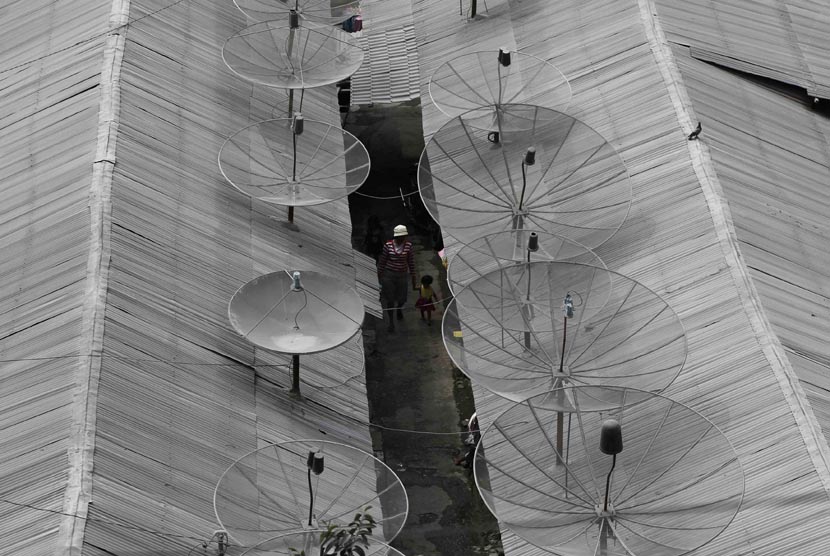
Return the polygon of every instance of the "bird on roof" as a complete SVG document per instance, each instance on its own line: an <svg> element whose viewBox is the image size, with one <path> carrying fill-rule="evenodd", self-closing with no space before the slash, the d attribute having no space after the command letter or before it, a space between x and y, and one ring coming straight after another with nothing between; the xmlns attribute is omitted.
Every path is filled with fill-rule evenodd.
<svg viewBox="0 0 830 556"><path fill-rule="evenodd" d="M690 141L698 139L698 137L702 130L702 126L701 122L698 122L697 126L694 131L691 132L688 136L688 140Z"/></svg>

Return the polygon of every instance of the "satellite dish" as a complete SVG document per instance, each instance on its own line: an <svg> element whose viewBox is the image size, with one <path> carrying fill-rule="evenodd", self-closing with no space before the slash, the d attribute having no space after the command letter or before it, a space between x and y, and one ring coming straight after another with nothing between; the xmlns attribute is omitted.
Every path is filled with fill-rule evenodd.
<svg viewBox="0 0 830 556"><path fill-rule="evenodd" d="M238 556L297 556L298 551L304 551L306 556L317 556L321 554L334 554L331 552L321 553L321 535L326 533L326 529L319 529L287 534L278 536L268 540L255 547L241 549ZM365 544L358 544L365 556L405 556L401 552L373 536L367 536ZM360 555L354 551L354 556Z"/></svg>
<svg viewBox="0 0 830 556"><path fill-rule="evenodd" d="M335 279L313 271L276 272L258 277L239 288L229 303L229 320L236 331L255 345L273 351L292 354L292 382L290 393L300 398L300 355L321 352L337 347L353 337L361 325L364 315L364 307L356 291Z"/></svg>
<svg viewBox="0 0 830 556"><path fill-rule="evenodd" d="M309 271L290 273L280 271L258 277L242 286L233 296L229 305L229 318L234 329L254 345L277 352L295 354L309 354L327 350L340 345L352 338L361 326L364 316L364 307L357 292L336 279L317 272Z"/></svg>
<svg viewBox="0 0 830 556"><path fill-rule="evenodd" d="M489 131L510 130L514 131L530 129L535 120L531 104L562 111L566 109L571 99L571 88L566 78L556 67L542 59L519 51L507 52L505 58L505 51L478 51L456 57L440 65L431 77L428 85L430 97L438 109L449 117L462 117L467 124L478 129Z"/></svg>
<svg viewBox="0 0 830 556"><path fill-rule="evenodd" d="M592 128L571 116L541 107L523 105L533 116L530 126L520 131L501 130L494 141L494 132L486 132L470 124L463 115L452 119L439 129L428 142L419 161L418 177L419 189L426 208L438 224L457 240L466 244L483 235L519 229L532 229L565 237L593 249L609 239L621 226L628 214L632 192L625 164L610 144Z"/></svg>
<svg viewBox="0 0 830 556"><path fill-rule="evenodd" d="M230 37L223 46L222 57L229 68L240 77L263 85L288 89L302 89L318 87L336 83L351 76L362 64L364 54L362 50L348 33L333 26L312 26L307 24L294 28L283 22L267 21L252 25Z"/></svg>
<svg viewBox="0 0 830 556"><path fill-rule="evenodd" d="M234 187L245 194L273 204L288 206L307 206L321 204L345 197L360 187L368 176L370 168L369 154L364 146L356 137L339 127L313 120L303 119L299 134L296 117L261 121L245 127L227 139L220 150L219 165L221 172Z"/></svg>
<svg viewBox="0 0 830 556"><path fill-rule="evenodd" d="M449 259L447 270L447 278L450 288L455 292L477 279L495 270L523 262L546 260L555 261L578 262L606 268L604 264L596 254L585 246L566 238L545 232L539 232L526 229L500 232L479 237L464 245ZM536 236L536 250L529 249L532 234Z"/></svg>
<svg viewBox="0 0 830 556"><path fill-rule="evenodd" d="M262 543L276 543L275 538L285 534L313 530L331 525L345 525L351 522L355 515L369 506L379 528L372 534L387 541L394 539L404 525L408 511L408 498L403 485L395 473L381 461L370 454L348 445L330 441L302 439L271 444L248 453L234 462L221 476L214 491L214 507L217 520L235 544L246 547L263 547Z"/></svg>
<svg viewBox="0 0 830 556"><path fill-rule="evenodd" d="M338 0L335 7L330 0L296 0L292 1L274 0L234 0L234 4L249 17L257 21L279 20L288 17L290 10L294 10L298 13L300 18L322 24L338 24L359 13L360 0Z"/></svg>
<svg viewBox="0 0 830 556"><path fill-rule="evenodd" d="M442 325L445 346L453 362L475 382L497 394L514 401L520 401L536 393L564 385L598 384L632 387L654 392L662 391L677 377L685 361L687 346L684 328L676 314L664 299L635 280L600 267L571 262L533 262L517 264L496 270L474 281L457 293L445 312Z"/></svg>
<svg viewBox="0 0 830 556"><path fill-rule="evenodd" d="M513 406L499 416L484 433L476 453L475 479L483 500L500 522L520 537L550 553L563 556L679 556L695 550L714 539L731 523L742 502L745 478L734 447L710 420L688 407L663 396L626 388L590 386L566 388L541 394ZM564 413L567 440L559 449L552 432Z"/></svg>
<svg viewBox="0 0 830 556"><path fill-rule="evenodd" d="M304 365L316 371L300 373L300 382L317 390L335 388L363 375L365 368L365 355L363 347L363 338L361 334L356 334L342 344L329 350L303 356ZM275 353L267 358L260 353L257 357L256 367L258 376L273 383L290 389L292 377L284 371L292 365L292 356Z"/></svg>

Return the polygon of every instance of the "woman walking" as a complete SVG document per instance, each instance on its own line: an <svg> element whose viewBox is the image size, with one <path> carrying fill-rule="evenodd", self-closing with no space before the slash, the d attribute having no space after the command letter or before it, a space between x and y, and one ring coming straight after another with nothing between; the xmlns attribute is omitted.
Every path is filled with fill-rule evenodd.
<svg viewBox="0 0 830 556"><path fill-rule="evenodd" d="M388 332L395 332L395 315L399 321L403 318L402 306L406 303L408 291L407 280L407 274L410 278L412 290L417 290L413 245L408 239L408 231L405 225L399 225L394 228L393 239L385 242L378 261L378 276L381 287L381 296L385 315L389 317ZM396 315L391 314L394 308L396 311Z"/></svg>

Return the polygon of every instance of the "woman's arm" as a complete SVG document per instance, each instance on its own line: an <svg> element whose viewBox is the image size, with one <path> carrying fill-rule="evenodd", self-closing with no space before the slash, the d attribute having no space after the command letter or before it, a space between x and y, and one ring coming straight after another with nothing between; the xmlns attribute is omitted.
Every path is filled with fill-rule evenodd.
<svg viewBox="0 0 830 556"><path fill-rule="evenodd" d="M377 267L377 271L379 278L384 270L388 260L389 255L388 250L388 244L384 243L382 247L380 256L378 260Z"/></svg>
<svg viewBox="0 0 830 556"><path fill-rule="evenodd" d="M409 249L407 251L407 264L410 273L412 285L413 290L419 289L417 284L416 275L415 261L414 254L414 247L410 241L409 245Z"/></svg>

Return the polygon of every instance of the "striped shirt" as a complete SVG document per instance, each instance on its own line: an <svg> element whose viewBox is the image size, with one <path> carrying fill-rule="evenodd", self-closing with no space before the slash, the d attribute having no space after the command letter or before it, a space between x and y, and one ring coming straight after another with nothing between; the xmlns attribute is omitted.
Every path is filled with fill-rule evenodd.
<svg viewBox="0 0 830 556"><path fill-rule="evenodd" d="M378 272L381 273L386 271L391 272L401 273L409 271L412 276L415 276L415 269L413 245L410 241L406 241L399 247L395 245L394 240L389 240L384 245L378 263Z"/></svg>

